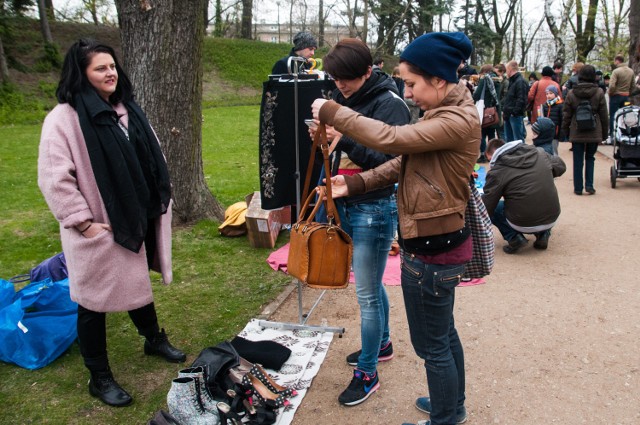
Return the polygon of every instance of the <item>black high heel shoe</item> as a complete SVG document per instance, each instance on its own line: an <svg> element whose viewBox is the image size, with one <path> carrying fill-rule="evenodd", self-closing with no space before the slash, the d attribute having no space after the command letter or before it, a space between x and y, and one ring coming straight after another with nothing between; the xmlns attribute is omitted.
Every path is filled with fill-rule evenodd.
<svg viewBox="0 0 640 425"><path fill-rule="evenodd" d="M284 395L275 393L268 389L266 385L263 383L251 373L247 373L243 378L243 386L251 391L256 398L262 402L266 408L274 410L289 405L290 403Z"/></svg>
<svg viewBox="0 0 640 425"><path fill-rule="evenodd" d="M218 402L216 406L218 410L221 425L242 425L241 417L237 413L232 411L231 407L227 403L223 402Z"/></svg>

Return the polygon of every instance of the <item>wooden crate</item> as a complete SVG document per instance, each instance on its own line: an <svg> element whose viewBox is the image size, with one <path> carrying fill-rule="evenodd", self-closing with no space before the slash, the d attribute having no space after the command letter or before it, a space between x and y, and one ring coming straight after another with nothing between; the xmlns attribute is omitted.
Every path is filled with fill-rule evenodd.
<svg viewBox="0 0 640 425"><path fill-rule="evenodd" d="M259 248L273 248L283 224L291 224L291 209L289 205L275 210L265 210L261 208L261 201L260 192L256 191L245 198L248 206L246 214L246 222L249 241L252 247Z"/></svg>

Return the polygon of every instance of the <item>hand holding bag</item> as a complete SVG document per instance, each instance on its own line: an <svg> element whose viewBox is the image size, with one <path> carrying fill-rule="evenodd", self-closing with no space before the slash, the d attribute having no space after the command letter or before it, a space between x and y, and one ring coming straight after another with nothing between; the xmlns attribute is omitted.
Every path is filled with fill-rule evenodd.
<svg viewBox="0 0 640 425"><path fill-rule="evenodd" d="M307 171L312 169L315 151L319 143L323 154L326 174L326 186L318 186L318 200L310 214L306 214L311 202L316 196L317 192L313 191L307 196L297 221L291 228L287 269L289 274L295 277L312 288L325 289L341 289L347 287L349 279L353 248L351 238L340 226L340 220L331 193L331 180L328 147L325 124L321 123L315 135ZM324 202L328 223L321 223L312 221L319 208ZM309 171L308 171L304 192L306 196L309 181Z"/></svg>

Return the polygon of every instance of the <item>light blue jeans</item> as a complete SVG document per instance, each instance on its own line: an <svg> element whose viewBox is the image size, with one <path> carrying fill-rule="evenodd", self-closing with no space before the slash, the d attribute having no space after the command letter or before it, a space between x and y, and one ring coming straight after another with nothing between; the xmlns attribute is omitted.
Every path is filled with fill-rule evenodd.
<svg viewBox="0 0 640 425"><path fill-rule="evenodd" d="M342 227L353 238L353 259L352 263L356 284L356 293L361 315L361 330L362 352L358 360L357 368L370 374L376 371L380 347L389 341L389 302L382 280L389 252L397 226L397 207L394 196L385 198L356 204L347 205L344 199L336 200Z"/></svg>

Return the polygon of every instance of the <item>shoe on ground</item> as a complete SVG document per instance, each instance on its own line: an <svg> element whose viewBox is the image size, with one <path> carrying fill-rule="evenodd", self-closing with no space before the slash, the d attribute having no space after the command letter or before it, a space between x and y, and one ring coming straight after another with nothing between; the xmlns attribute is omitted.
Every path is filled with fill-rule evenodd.
<svg viewBox="0 0 640 425"><path fill-rule="evenodd" d="M487 163L489 162L485 155L483 154L478 158L477 163Z"/></svg>
<svg viewBox="0 0 640 425"><path fill-rule="evenodd" d="M585 188L585 192L586 192L590 195L594 195L596 192L597 191L593 188L591 187L589 188Z"/></svg>
<svg viewBox="0 0 640 425"><path fill-rule="evenodd" d="M383 362L391 360L394 356L393 351L393 347L391 341L388 341L388 343L382 347L380 349L378 356L378 362ZM351 354L347 356L346 360L349 365L353 366L357 366L358 360L362 350L358 350L358 351Z"/></svg>
<svg viewBox="0 0 640 425"><path fill-rule="evenodd" d="M419 397L415 403L415 407L422 412L430 414L431 410L431 405L429 397ZM466 408L463 406L456 409L456 424L464 424L467 420L467 415ZM418 421L418 425L422 424ZM430 422L426 422L427 424Z"/></svg>
<svg viewBox="0 0 640 425"><path fill-rule="evenodd" d="M146 339L144 345L144 353L147 355L157 355L172 363L180 363L186 361L186 354L171 345L163 328L152 340Z"/></svg>
<svg viewBox="0 0 640 425"><path fill-rule="evenodd" d="M513 254L523 247L527 245L528 241L522 234L518 234L510 240L507 245L503 246L503 251L508 254Z"/></svg>
<svg viewBox="0 0 640 425"><path fill-rule="evenodd" d="M363 402L372 394L379 389L380 386L377 371L372 375L370 375L355 368L353 377L348 387L342 392L338 398L339 403L346 406L354 406Z"/></svg>
<svg viewBox="0 0 640 425"><path fill-rule="evenodd" d="M98 398L103 402L108 405L116 407L122 407L130 405L132 402L132 398L115 380L110 370L105 370L107 371L92 373L89 382L89 393L93 396Z"/></svg>
<svg viewBox="0 0 640 425"><path fill-rule="evenodd" d="M548 231L541 232L536 234L536 239L533 245L535 249L544 250L546 250L548 246L548 241L550 237L550 231L546 230Z"/></svg>
<svg viewBox="0 0 640 425"><path fill-rule="evenodd" d="M574 191L574 194L580 196L582 195L582 191L576 191L578 190Z"/></svg>

